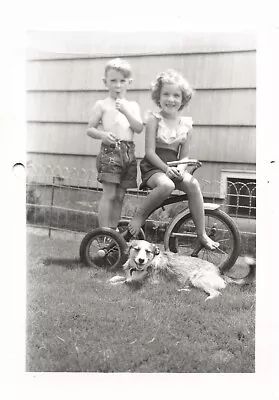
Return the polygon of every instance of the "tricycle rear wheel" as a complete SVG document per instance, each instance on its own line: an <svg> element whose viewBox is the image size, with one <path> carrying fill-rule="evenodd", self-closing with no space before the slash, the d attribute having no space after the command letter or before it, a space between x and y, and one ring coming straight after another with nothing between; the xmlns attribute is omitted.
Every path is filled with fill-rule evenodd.
<svg viewBox="0 0 279 400"><path fill-rule="evenodd" d="M205 209L205 224L207 235L211 237L214 241L219 242L219 248L215 250L209 250L200 247L197 238L196 229L191 214L181 212L181 217L175 217L176 222L172 224L171 222L166 232L164 240L165 249L182 255L199 257L215 264L222 272L227 271L234 265L240 253L240 233L235 223L229 215L219 209L212 210L210 209Z"/></svg>

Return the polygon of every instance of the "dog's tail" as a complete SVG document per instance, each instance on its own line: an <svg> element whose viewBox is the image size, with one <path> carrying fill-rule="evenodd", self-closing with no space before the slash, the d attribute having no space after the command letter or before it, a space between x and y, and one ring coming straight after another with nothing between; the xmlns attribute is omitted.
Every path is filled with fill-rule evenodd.
<svg viewBox="0 0 279 400"><path fill-rule="evenodd" d="M256 261L253 257L247 256L244 259L245 263L248 265L249 269L249 270L248 274L244 277L239 279L227 276L223 276L223 279L228 283L233 283L239 285L246 285L251 283L255 281L256 271Z"/></svg>

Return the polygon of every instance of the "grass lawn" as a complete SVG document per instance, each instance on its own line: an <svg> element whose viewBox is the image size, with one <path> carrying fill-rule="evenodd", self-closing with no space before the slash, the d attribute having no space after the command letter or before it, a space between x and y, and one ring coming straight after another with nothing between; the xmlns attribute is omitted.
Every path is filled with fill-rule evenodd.
<svg viewBox="0 0 279 400"><path fill-rule="evenodd" d="M111 285L107 281L114 273L87 268L79 262L78 255L80 241L76 239L52 238L29 232L27 242L27 335L26 348L27 354L26 367L27 371L108 372L142 372L203 373L208 372L247 373L255 371L255 286L241 288L230 284L219 298L205 302L206 294L196 289L186 292L178 292L174 283L165 283L158 285L147 284L139 290L133 290L123 285ZM238 276L247 272L237 265L232 274Z"/></svg>

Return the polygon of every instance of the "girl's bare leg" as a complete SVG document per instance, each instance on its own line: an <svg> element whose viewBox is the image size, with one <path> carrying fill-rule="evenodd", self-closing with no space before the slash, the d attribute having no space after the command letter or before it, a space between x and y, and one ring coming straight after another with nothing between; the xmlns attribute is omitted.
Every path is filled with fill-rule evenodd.
<svg viewBox="0 0 279 400"><path fill-rule="evenodd" d="M150 194L146 197L142 206L138 208L135 214L132 219L128 225L129 230L132 235L137 235L145 221L152 211L158 206L172 193L175 188L175 185L172 180L167 177L164 173L155 173L148 181L148 186L153 188Z"/></svg>
<svg viewBox="0 0 279 400"><path fill-rule="evenodd" d="M201 244L206 248L210 250L216 249L219 245L219 243L215 242L206 234L205 227L205 223L204 206L203 199L200 187L198 182L192 175L187 172L184 173L183 181L177 183L176 188L187 193L189 206L193 220L195 224L198 238Z"/></svg>
<svg viewBox="0 0 279 400"><path fill-rule="evenodd" d="M98 211L98 219L100 227L107 227L116 228L118 224L121 217L122 208L126 190L120 187L116 184L104 182L102 184L103 188L103 192L101 198L99 202Z"/></svg>

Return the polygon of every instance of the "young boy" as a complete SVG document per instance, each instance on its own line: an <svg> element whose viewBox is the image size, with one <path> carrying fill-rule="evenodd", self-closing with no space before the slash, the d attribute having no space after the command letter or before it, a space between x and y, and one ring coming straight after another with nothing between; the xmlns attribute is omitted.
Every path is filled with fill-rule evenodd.
<svg viewBox="0 0 279 400"><path fill-rule="evenodd" d="M133 141L134 132L139 133L143 130L143 125L138 104L133 101L129 101L125 98L126 92L131 82L131 67L126 61L116 58L108 62L105 68L105 75L103 79L104 83L108 90L108 96L103 100L98 100L95 104L92 111L88 125L87 134L91 137L102 141L99 155L97 157L96 163L98 174L97 180L102 183L103 191L99 204L98 213L99 227L107 227L116 228L120 219L125 194L127 189L137 187L137 164L135 154L135 145ZM98 129L101 122L103 129Z"/></svg>

